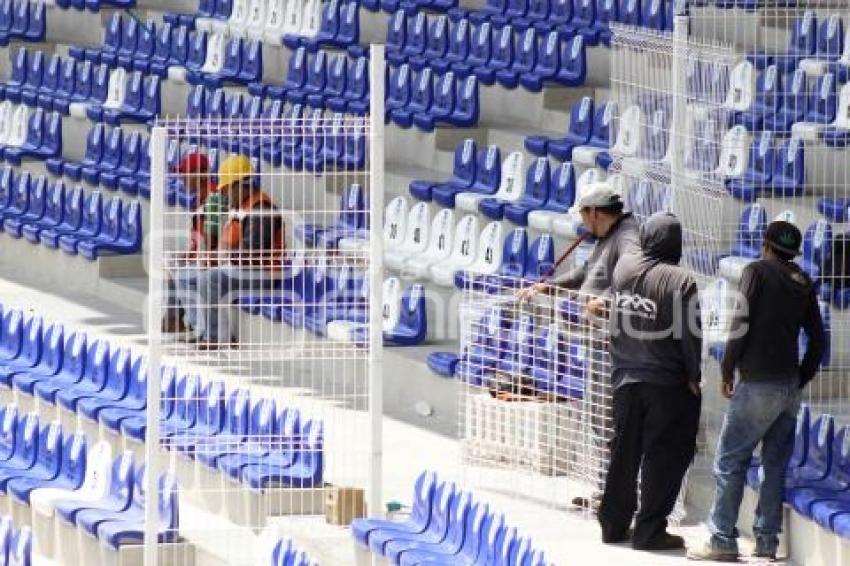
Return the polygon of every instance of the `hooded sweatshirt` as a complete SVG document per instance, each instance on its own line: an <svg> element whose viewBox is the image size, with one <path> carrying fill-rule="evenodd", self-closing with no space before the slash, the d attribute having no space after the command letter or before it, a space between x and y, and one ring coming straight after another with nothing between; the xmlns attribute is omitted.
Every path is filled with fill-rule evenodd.
<svg viewBox="0 0 850 566"><path fill-rule="evenodd" d="M651 383L661 385L679 385L700 381L702 348L698 302L698 288L696 282L687 270L678 266L682 253L682 228L677 218L670 213L658 213L649 218L639 230L640 250L621 258L613 274L612 291L614 295L610 318L611 332L612 381L615 388L631 383Z"/></svg>
<svg viewBox="0 0 850 566"><path fill-rule="evenodd" d="M721 367L724 376L733 376L737 366L742 380L764 380L799 379L801 388L813 378L817 370L825 348L825 332L813 282L796 263L775 259L762 259L749 265L744 269L739 285L739 304L735 310ZM799 357L799 336L802 328L810 339L801 363Z"/></svg>

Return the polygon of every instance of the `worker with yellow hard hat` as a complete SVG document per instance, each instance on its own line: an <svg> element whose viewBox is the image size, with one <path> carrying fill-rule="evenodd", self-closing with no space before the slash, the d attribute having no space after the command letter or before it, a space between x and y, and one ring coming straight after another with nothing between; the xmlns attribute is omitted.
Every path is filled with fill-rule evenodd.
<svg viewBox="0 0 850 566"><path fill-rule="evenodd" d="M269 196L260 188L254 166L248 157L236 154L222 160L218 170L218 191L229 207L220 227L217 251L209 267L198 272L193 292L181 298L185 314L184 320L192 330L191 342L196 342L201 349L216 349L235 346L236 337L230 318L230 305L240 293L252 290L267 289L274 285L279 274L285 247L283 222L279 211Z"/></svg>

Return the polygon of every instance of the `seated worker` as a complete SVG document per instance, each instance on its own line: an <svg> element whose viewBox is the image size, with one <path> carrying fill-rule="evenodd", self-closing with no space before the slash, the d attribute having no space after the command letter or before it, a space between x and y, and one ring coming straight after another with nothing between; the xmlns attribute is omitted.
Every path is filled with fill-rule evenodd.
<svg viewBox="0 0 850 566"><path fill-rule="evenodd" d="M231 323L230 311L233 296L245 291L271 288L275 284L281 270L284 248L284 228L281 215L269 196L255 185L255 174L249 158L236 154L223 161L218 171L218 190L223 200L229 203L229 208L220 232L215 253L206 254L208 259L192 273L191 292L179 294L178 298L185 312L184 321L192 334L192 340L201 349L219 349L223 347L235 347L235 329Z"/></svg>

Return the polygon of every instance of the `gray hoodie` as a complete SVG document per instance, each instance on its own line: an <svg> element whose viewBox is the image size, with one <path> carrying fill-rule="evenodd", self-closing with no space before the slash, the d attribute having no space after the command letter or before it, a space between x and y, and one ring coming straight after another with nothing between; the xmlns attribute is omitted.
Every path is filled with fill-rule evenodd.
<svg viewBox="0 0 850 566"><path fill-rule="evenodd" d="M621 257L614 271L612 282L613 299L610 322L611 336L610 350L613 370L612 379L615 388L630 383L645 382L663 385L675 385L700 381L702 349L697 284L688 271L678 266L682 253L682 228L677 218L669 213L658 213L649 218L639 230L640 251Z"/></svg>

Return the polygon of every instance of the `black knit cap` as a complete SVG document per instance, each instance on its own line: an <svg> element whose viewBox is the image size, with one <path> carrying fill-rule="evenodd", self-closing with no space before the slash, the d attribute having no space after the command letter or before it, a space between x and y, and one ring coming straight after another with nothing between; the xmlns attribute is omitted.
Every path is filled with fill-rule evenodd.
<svg viewBox="0 0 850 566"><path fill-rule="evenodd" d="M775 250L793 256L799 255L802 238L800 230L792 223L785 221L778 220L770 223L767 228L764 239L767 244Z"/></svg>

